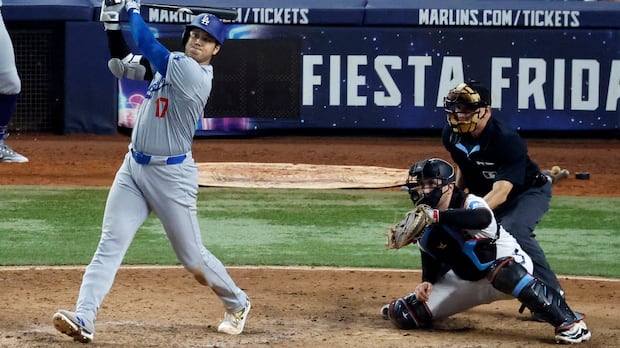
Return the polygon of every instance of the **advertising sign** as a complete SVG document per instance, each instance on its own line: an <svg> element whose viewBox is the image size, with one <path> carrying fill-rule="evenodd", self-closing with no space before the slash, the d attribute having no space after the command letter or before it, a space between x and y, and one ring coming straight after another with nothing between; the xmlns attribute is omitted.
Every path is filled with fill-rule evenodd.
<svg viewBox="0 0 620 348"><path fill-rule="evenodd" d="M522 15L531 16L527 23L545 20L546 16L520 12L518 26L448 25L430 25L432 20L464 21L462 16L484 22L483 14L461 13L421 10L417 12L429 25L403 26L334 26L231 24L222 50L213 62L215 74L213 91L203 121L197 126L197 130L254 131L273 129L384 129L411 130L438 129L444 126L443 97L460 82L475 79L489 87L495 112L516 128L526 130L617 130L619 126L618 106L620 97L620 50L618 30L602 28L574 28L569 24L583 17L581 13L566 11L558 25L544 28L524 24ZM125 120L139 104L139 91L132 82L123 81L120 88L119 119ZM170 31L169 24L153 24L154 30L160 30L161 39L174 43L180 38L183 25L178 32ZM501 13L513 19L517 12L491 12L488 19L493 23L494 15L501 20ZM290 11L301 16L305 11Z"/></svg>

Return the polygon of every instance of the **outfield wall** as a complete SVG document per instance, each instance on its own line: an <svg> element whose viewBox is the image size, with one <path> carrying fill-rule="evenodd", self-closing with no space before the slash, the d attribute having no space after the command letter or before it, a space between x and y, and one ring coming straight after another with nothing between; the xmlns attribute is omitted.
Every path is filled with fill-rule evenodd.
<svg viewBox="0 0 620 348"><path fill-rule="evenodd" d="M229 23L226 42L220 56L216 57L214 89L203 121L197 126L199 135L297 130L377 130L382 132L438 130L446 123L441 100L449 89L464 79L475 78L491 86L493 108L517 129L528 131L586 131L617 132L620 128L619 104L620 94L620 3L568 1L417 1L406 4L399 0L300 0L293 3L282 0L219 0L209 2L209 6L236 7L239 13L238 19ZM53 72L46 78L48 93L49 112L58 130L65 133L114 133L118 124L127 128L147 86L142 82L123 81L118 85L105 67L108 58L106 38L98 19L100 2L88 0L4 0L3 15L11 34L17 33L18 67L24 81L24 95L28 95L30 83L40 72L26 64L33 49L28 43L40 36L28 33L51 32L64 39L53 44L47 62ZM183 26L191 17L163 11L143 11L143 15L162 42L172 49L179 49ZM27 120L31 117L29 99L21 98L18 112ZM202 1L181 1L185 5L200 5ZM30 119L28 126L41 124Z"/></svg>

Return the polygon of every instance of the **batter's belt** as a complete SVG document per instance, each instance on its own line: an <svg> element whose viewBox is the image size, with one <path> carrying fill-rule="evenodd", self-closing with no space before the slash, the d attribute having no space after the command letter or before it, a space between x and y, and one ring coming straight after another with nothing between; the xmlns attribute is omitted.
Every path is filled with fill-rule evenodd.
<svg viewBox="0 0 620 348"><path fill-rule="evenodd" d="M161 156L149 155L133 149L130 149L133 158L138 164L145 165L169 165L180 164L189 156L186 154L175 156Z"/></svg>

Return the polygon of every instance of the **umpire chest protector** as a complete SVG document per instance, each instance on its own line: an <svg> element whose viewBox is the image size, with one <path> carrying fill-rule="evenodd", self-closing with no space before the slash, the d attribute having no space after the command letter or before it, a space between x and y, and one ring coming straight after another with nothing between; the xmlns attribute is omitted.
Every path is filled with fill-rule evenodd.
<svg viewBox="0 0 620 348"><path fill-rule="evenodd" d="M474 239L465 232L447 225L435 225L427 230L418 242L421 251L429 255L439 263L443 263L448 264L453 271L462 279L472 281L476 281L485 278L491 266L496 258L496 249L495 240L491 238Z"/></svg>
<svg viewBox="0 0 620 348"><path fill-rule="evenodd" d="M452 158L462 172L466 187L474 194L482 197L490 191L496 180L505 180L510 182L515 186L509 195L510 199L532 186L534 180L540 173L539 166L530 159L526 144L519 134L507 124L493 115L489 120L479 138L472 138L470 134L461 134L453 133L448 125L443 129L442 138L444 146L450 153Z"/></svg>

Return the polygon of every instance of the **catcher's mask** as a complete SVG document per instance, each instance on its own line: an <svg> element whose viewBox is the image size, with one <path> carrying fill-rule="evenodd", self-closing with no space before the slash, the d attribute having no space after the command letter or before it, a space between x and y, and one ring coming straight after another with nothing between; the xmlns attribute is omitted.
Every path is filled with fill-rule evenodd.
<svg viewBox="0 0 620 348"><path fill-rule="evenodd" d="M445 186L456 181L455 171L453 166L444 160L437 158L430 158L416 163L411 166L406 184L407 190L414 205L422 204L426 204L432 207L436 207L443 194L442 189ZM427 191L433 189L429 192Z"/></svg>
<svg viewBox="0 0 620 348"><path fill-rule="evenodd" d="M225 39L225 26L218 17L214 15L209 13L205 13L194 17L190 23L186 25L182 38L182 44L184 48L189 38L189 35L192 28L197 28L205 31L215 39L220 46Z"/></svg>
<svg viewBox="0 0 620 348"><path fill-rule="evenodd" d="M473 81L468 83L462 83L453 88L444 99L444 108L447 114L447 121L451 127L453 132L458 133L469 133L474 131L479 121L486 116L486 107L491 105L490 96L488 90L480 85ZM459 114L469 116L465 119L457 117Z"/></svg>

